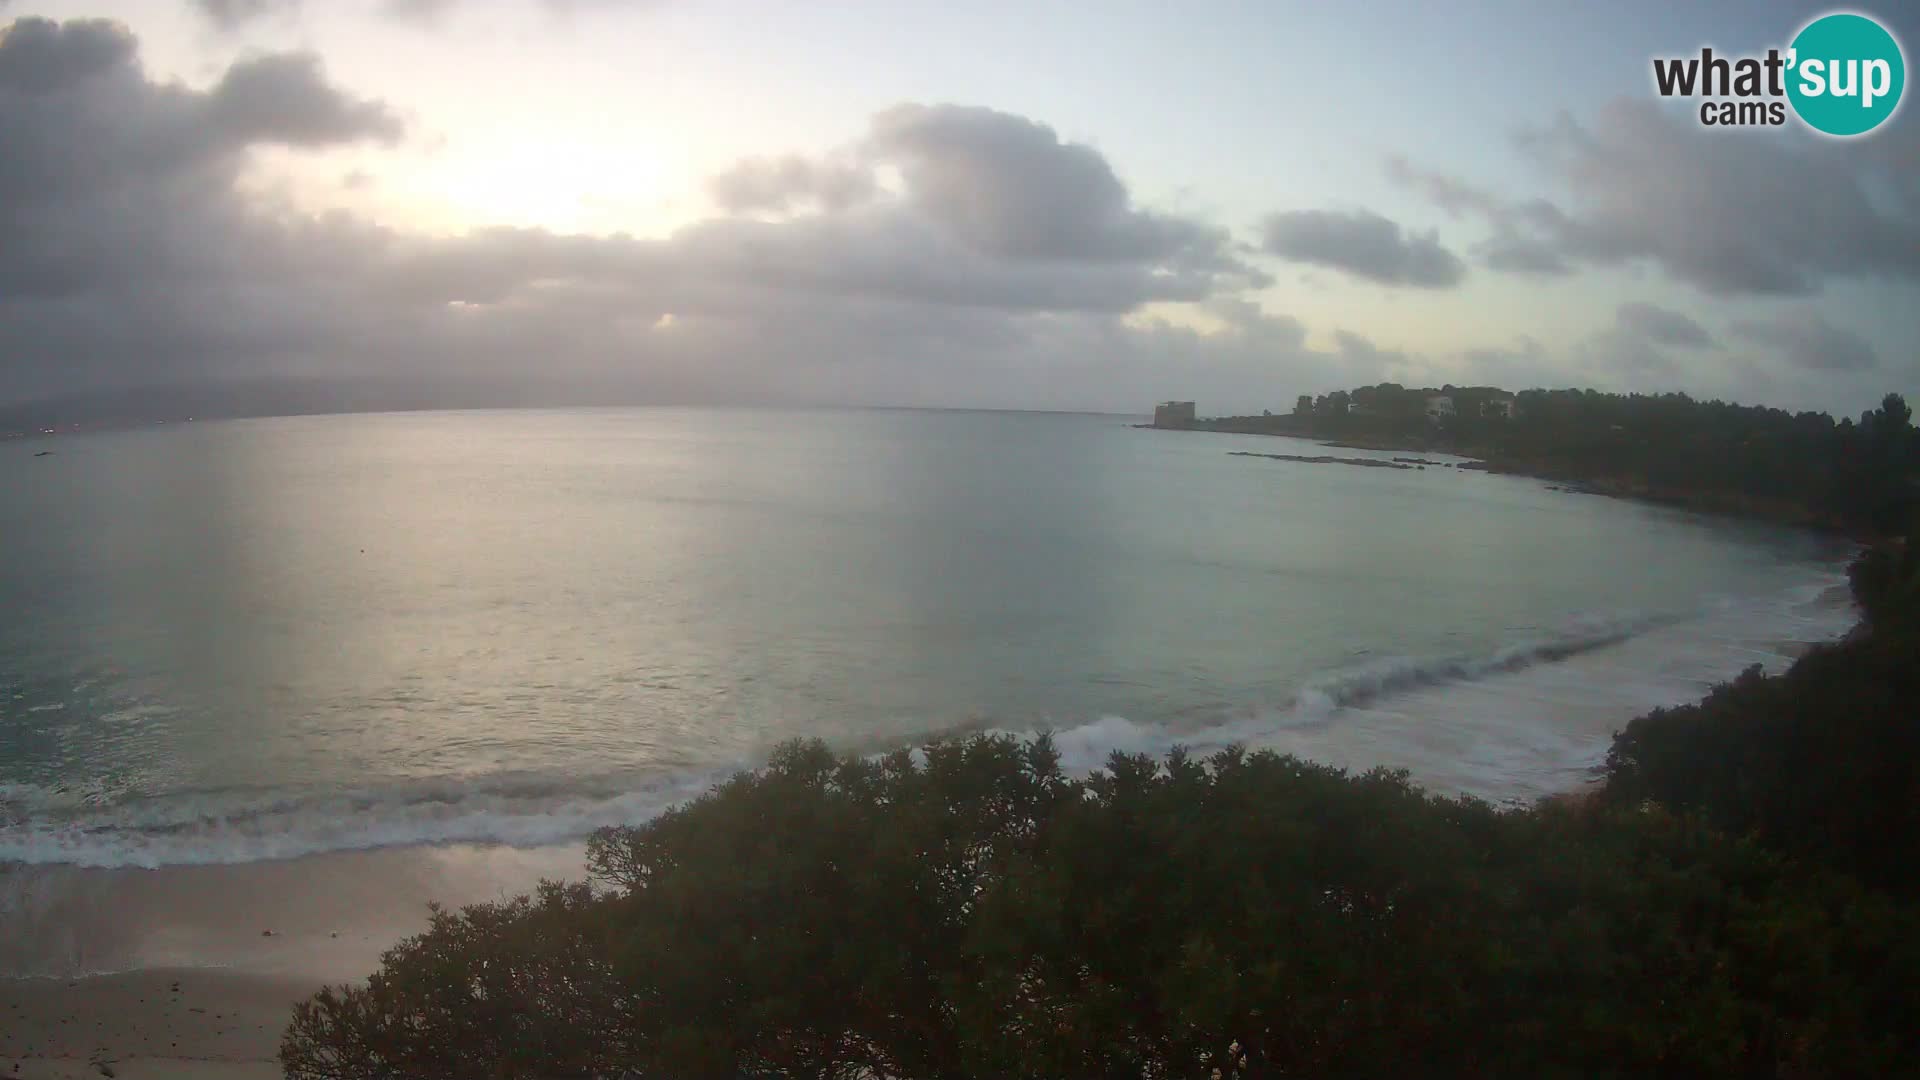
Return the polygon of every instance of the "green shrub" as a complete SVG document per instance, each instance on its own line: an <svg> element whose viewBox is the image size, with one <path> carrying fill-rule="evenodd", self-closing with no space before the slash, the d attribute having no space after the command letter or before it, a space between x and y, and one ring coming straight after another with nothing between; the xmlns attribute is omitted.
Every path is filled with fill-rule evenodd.
<svg viewBox="0 0 1920 1080"><path fill-rule="evenodd" d="M1756 667L1692 705L1660 710L1636 719L1617 735L1608 756L1606 798L1619 806L1652 800L1678 811L1696 813L1726 833L1751 836L1802 859L1824 864L1909 901L1920 900L1920 691L1920 572L1910 543L1885 544L1864 552L1850 568L1855 597L1867 621L1849 640L1813 649L1781 676L1767 677Z"/></svg>
<svg viewBox="0 0 1920 1080"><path fill-rule="evenodd" d="M1423 794L1400 773L1349 774L1274 754L1227 751L1206 761L1119 756L1086 781L1064 776L1050 742L984 736L873 760L848 759L804 743L650 824L597 834L588 856L599 887L546 885L535 898L438 915L428 932L395 948L368 987L332 990L301 1006L282 1046L287 1075L305 1080L386 1077L1078 1077L1512 1075L1886 1074L1915 1051L1920 1019L1908 978L1920 935L1910 912L1835 875L1802 869L1751 840L1731 839L1696 816L1612 805L1511 810Z"/></svg>

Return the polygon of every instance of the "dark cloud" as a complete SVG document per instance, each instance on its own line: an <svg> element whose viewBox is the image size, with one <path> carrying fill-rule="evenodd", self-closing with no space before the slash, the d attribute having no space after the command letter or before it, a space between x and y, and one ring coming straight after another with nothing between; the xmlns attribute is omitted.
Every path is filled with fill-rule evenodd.
<svg viewBox="0 0 1920 1080"><path fill-rule="evenodd" d="M15 397L142 376L150 364L184 376L201 375L226 357L262 353L290 324L320 319L304 289L338 257L339 231L291 219L275 224L252 212L234 190L249 147L265 143L317 146L392 135L395 126L385 109L330 88L311 57L261 58L235 66L214 89L203 92L150 82L140 70L134 41L123 28L107 22L26 20L12 24L0 47L0 242L0 393Z"/></svg>
<svg viewBox="0 0 1920 1080"><path fill-rule="evenodd" d="M33 97L64 91L129 63L138 48L134 38L122 25L104 20L84 20L61 24L46 19L26 17L0 28L0 90Z"/></svg>
<svg viewBox="0 0 1920 1080"><path fill-rule="evenodd" d="M730 213L781 212L806 208L840 211L873 198L876 189L873 173L869 165L859 162L820 162L794 154L776 158L755 158L744 160L709 181L709 190L717 205Z"/></svg>
<svg viewBox="0 0 1920 1080"><path fill-rule="evenodd" d="M1794 310L1770 318L1736 321L1730 328L1733 334L1741 338L1770 348L1795 367L1810 372L1842 373L1871 371L1879 367L1879 358L1870 343L1854 331L1833 324L1812 311Z"/></svg>
<svg viewBox="0 0 1920 1080"><path fill-rule="evenodd" d="M1384 216L1365 210L1347 212L1309 210L1273 214L1263 223L1263 250L1284 259L1328 267L1383 284L1445 289L1459 284L1467 273L1464 262L1440 243L1436 233L1421 234L1409 231Z"/></svg>
<svg viewBox="0 0 1920 1080"><path fill-rule="evenodd" d="M1909 165L1920 156L1920 125L1907 120L1857 147L1792 133L1729 133L1706 131L1686 115L1671 114L1646 101L1624 100L1611 104L1588 124L1563 114L1553 125L1523 133L1518 144L1555 187L1555 199L1512 200L1457 178L1416 168L1400 158L1388 161L1388 175L1455 217L1485 221L1490 235L1475 252L1488 266L1513 273L1562 274L1579 265L1614 265L1643 260L1711 295L1797 295L1815 293L1830 280L1856 278L1920 279L1920 192Z"/></svg>
<svg viewBox="0 0 1920 1080"><path fill-rule="evenodd" d="M275 142L297 146L314 146L365 139L395 141L403 130L400 122L382 103L350 99L326 83L318 56L303 53L262 56L234 63L208 95L206 106L210 117L233 139L242 142Z"/></svg>
<svg viewBox="0 0 1920 1080"><path fill-rule="evenodd" d="M1715 344L1710 332L1700 323L1683 313L1645 302L1634 301L1621 304L1616 311L1616 318L1619 328L1653 344L1687 348L1708 348Z"/></svg>

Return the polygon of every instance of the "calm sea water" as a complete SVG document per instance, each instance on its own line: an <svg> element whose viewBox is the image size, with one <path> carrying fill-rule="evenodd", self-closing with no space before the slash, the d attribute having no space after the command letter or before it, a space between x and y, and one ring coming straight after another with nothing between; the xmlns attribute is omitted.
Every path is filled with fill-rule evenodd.
<svg viewBox="0 0 1920 1080"><path fill-rule="evenodd" d="M642 409L393 414L206 423L0 446L0 862L142 865L249 861L339 849L444 841L552 843L607 823L640 820L797 735L865 751L967 729L1055 730L1074 765L1092 768L1110 751L1251 742L1353 767L1396 764L1437 788L1510 799L1577 785L1625 718L1847 628L1837 548L1810 536L1552 490L1535 481L1438 468L1396 471L1230 457L1227 451L1300 452L1290 440L1134 430L1128 418L982 413Z"/></svg>

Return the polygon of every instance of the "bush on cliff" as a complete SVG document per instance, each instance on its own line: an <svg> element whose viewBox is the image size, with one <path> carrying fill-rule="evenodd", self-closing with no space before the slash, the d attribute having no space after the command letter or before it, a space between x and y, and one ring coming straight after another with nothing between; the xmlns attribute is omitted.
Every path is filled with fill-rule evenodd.
<svg viewBox="0 0 1920 1080"><path fill-rule="evenodd" d="M1120 756L1088 780L1066 777L1049 742L981 737L873 760L837 757L815 743L785 747L772 763L646 825L600 832L588 852L599 887L546 885L535 897L437 915L429 931L394 948L366 987L333 989L300 1006L281 1049L287 1075L305 1080L388 1077L813 1077L1408 1075L1885 1074L1920 1049L1912 971L1920 938L1913 913L1834 874L1802 869L1756 843L1658 808L1591 806L1516 811L1431 796L1385 770L1355 776L1274 754L1227 751L1204 761Z"/></svg>

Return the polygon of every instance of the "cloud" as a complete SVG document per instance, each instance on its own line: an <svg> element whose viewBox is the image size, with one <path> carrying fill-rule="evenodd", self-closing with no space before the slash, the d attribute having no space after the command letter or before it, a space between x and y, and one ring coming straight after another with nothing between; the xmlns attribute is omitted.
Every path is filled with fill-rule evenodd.
<svg viewBox="0 0 1920 1080"><path fill-rule="evenodd" d="M1794 310L1768 318L1736 321L1730 328L1734 336L1769 347L1796 368L1811 372L1840 373L1871 371L1879 367L1879 358L1870 343L1853 331L1831 323L1816 313L1804 310Z"/></svg>
<svg viewBox="0 0 1920 1080"><path fill-rule="evenodd" d="M390 108L332 85L309 54L249 57L200 88L149 79L132 38L112 23L27 21L0 45L0 203L14 212L0 216L0 399L13 400L153 385L227 385L253 378L406 380L437 388L515 385L509 400L794 400L1133 408L1182 390L1217 402L1290 401L1293 393L1330 389L1371 360L1357 338L1332 351L1309 348L1298 321L1235 302L1243 285L1261 278L1230 255L1224 230L1136 205L1105 159L1024 117L947 105L887 110L855 147L804 166L736 169L737 206L779 203L789 212L778 221L724 214L659 238L572 236L531 229L482 229L458 236L417 235L340 212L309 214L275 199L272 186L248 182L253 148L270 142L300 151L393 139L400 128ZM1153 309L1186 303L1233 311L1225 329L1204 333ZM851 169L897 171L900 184L871 190ZM960 180L977 186L975 205L957 204Z"/></svg>
<svg viewBox="0 0 1920 1080"><path fill-rule="evenodd" d="M1573 362L1591 379L1604 386L1634 389L1670 388L1682 372L1669 349L1696 351L1715 348L1717 344L1708 329L1687 314L1641 301L1629 301L1616 306L1614 324L1575 343L1571 353Z"/></svg>
<svg viewBox="0 0 1920 1080"><path fill-rule="evenodd" d="M268 55L233 64L213 88L203 92L149 83L139 68L136 43L123 26L98 19L59 23L26 17L0 32L0 137L8 151L0 160L0 200L26 212L12 216L12 227L87 228L85 213L67 221L67 212L98 212L103 226L127 216L117 211L148 196L189 195L176 188L200 188L184 201L206 203L215 193L200 185L230 182L246 147L266 143L308 147L397 138L400 123L383 104L354 97L328 83L317 59L305 54Z"/></svg>
<svg viewBox="0 0 1920 1080"><path fill-rule="evenodd" d="M872 198L877 191L871 167L858 162L819 162L797 155L788 155L776 158L750 158L709 180L709 191L720 208L731 213L782 212L808 207L834 211L843 210Z"/></svg>
<svg viewBox="0 0 1920 1080"><path fill-rule="evenodd" d="M235 65L214 88L202 91L150 82L140 69L135 40L118 24L95 20L56 23L31 17L11 24L0 45L0 203L12 212L0 215L0 385L14 397L134 377L148 364L171 366L172 374L195 375L223 356L258 348L274 327L313 317L311 299L299 295L307 275L326 270L327 249L306 244L326 230L274 226L253 213L234 191L249 148L266 142L311 147L390 137L396 128L385 108L333 89L311 57L264 57Z"/></svg>
<svg viewBox="0 0 1920 1080"><path fill-rule="evenodd" d="M442 241L400 241L381 269L391 289L432 300L497 303L582 284L629 289L675 298L676 310L693 307L739 311L779 294L880 298L915 304L1025 311L1100 311L1123 313L1153 301L1203 301L1211 293L1211 279L1163 275L1142 264L1043 264L991 258L954 241L935 225L888 207L873 207L856 214L808 217L787 223L720 218L690 225L662 241L560 236L538 230L494 229Z"/></svg>
<svg viewBox="0 0 1920 1080"><path fill-rule="evenodd" d="M1226 232L1191 220L1162 215L1134 206L1126 189L1103 156L1089 146L1062 141L1051 128L1027 118L984 108L946 105L900 105L875 116L865 148L870 155L900 167L910 200L924 215L979 252L1006 259L1102 262L1159 262L1209 270L1242 269L1226 253Z"/></svg>
<svg viewBox="0 0 1920 1080"><path fill-rule="evenodd" d="M382 10L396 19L429 22L438 18L447 12L459 0L385 0Z"/></svg>
<svg viewBox="0 0 1920 1080"><path fill-rule="evenodd" d="M299 0L190 0L190 4L209 20L224 28L232 28L262 17L290 12L299 6Z"/></svg>
<svg viewBox="0 0 1920 1080"><path fill-rule="evenodd" d="M1537 388L1565 388L1592 385L1594 381L1590 375L1576 370L1539 340L1522 334L1510 343L1470 348L1461 351L1456 363L1442 370L1425 373L1422 381L1436 386L1450 380L1459 384L1498 386L1510 390Z"/></svg>
<svg viewBox="0 0 1920 1080"><path fill-rule="evenodd" d="M1364 209L1350 212L1309 210L1273 214L1263 225L1263 250L1284 259L1332 268L1382 284L1445 289L1459 284L1467 274L1463 260L1440 244L1436 233L1420 234L1405 230L1388 218Z"/></svg>
<svg viewBox="0 0 1920 1080"><path fill-rule="evenodd" d="M267 144L298 154L395 139L402 131L391 107L333 83L310 54L251 56L195 86L149 78L132 35L112 22L26 20L0 43L0 402L162 385L229 386L248 379L407 381L427 403L706 400L1137 409L1168 397L1194 397L1206 410L1289 409L1295 396L1430 371L1432 383L1475 377L1512 386L1590 384L1589 374L1534 342L1441 357L1402 353L1357 331L1317 327L1257 303L1249 290L1267 281L1223 228L1142 203L1104 155L1027 116L955 105L907 105L881 111L851 143L821 156L752 158L713 180L717 214L660 237L562 235L541 229L478 229L458 236L416 234L343 212L313 213L282 200L258 172L281 157L252 153ZM1318 263L1400 284L1456 282L1465 269L1434 235L1411 234L1376 214L1323 214ZM1610 329L1616 345L1677 354L1704 332L1684 311L1625 304ZM1563 245L1555 208L1454 194L1463 222L1509 213L1514 234L1578 265L1589 257ZM1600 377L1637 371L1632 354L1580 354ZM1807 356L1858 367L1829 328ZM355 400L362 407L390 402L385 390Z"/></svg>
<svg viewBox="0 0 1920 1080"><path fill-rule="evenodd" d="M1151 300L1200 300L1230 288L1267 284L1267 276L1234 257L1224 229L1139 207L1104 157L1090 147L1062 141L1051 128L1024 117L974 106L908 104L877 113L862 140L819 159L794 156L748 159L708 181L716 203L731 213L812 211L779 226L735 221L706 223L687 235L707 242L706 252L736 261L748 249L766 267L822 285L849 273L859 288L883 292L934 288L952 302L1018 307L1130 308ZM900 192L883 192L875 174L884 167L898 171Z"/></svg>
<svg viewBox="0 0 1920 1080"><path fill-rule="evenodd" d="M226 30L234 30L261 18L286 16L302 10L306 5L305 0L188 0L189 6L214 24ZM433 22L453 9L472 0L382 0L378 10L394 19L423 23ZM540 6L553 15L560 16L601 8L653 6L659 0L540 0ZM8 0L0 0L1 8Z"/></svg>
<svg viewBox="0 0 1920 1080"><path fill-rule="evenodd" d="M399 139L403 125L382 103L352 99L327 84L318 56L308 53L283 53L252 58L233 64L207 97L207 110L215 122L223 127L231 138L243 142L275 142L296 146L315 146L366 139L390 142Z"/></svg>
<svg viewBox="0 0 1920 1080"><path fill-rule="evenodd" d="M1512 200L1456 177L1418 169L1401 158L1389 159L1387 175L1457 218L1481 220L1490 233L1474 252L1488 267L1514 273L1563 274L1580 267L1648 263L1710 295L1812 295L1833 280L1874 278L1904 280L1920 279L1920 184L1913 180L1910 164L1920 158L1920 125L1903 122L1857 148L1794 133L1722 133L1703 130L1688 116L1664 112L1650 101L1615 101L1587 123L1564 114L1550 125L1521 133L1516 143L1553 186L1552 198Z"/></svg>
<svg viewBox="0 0 1920 1080"><path fill-rule="evenodd" d="M129 63L137 48L134 37L119 24L104 20L86 20L63 24L28 16L0 29L0 89L20 94L38 96L64 91Z"/></svg>
<svg viewBox="0 0 1920 1080"><path fill-rule="evenodd" d="M1620 304L1615 312L1619 328L1653 344L1690 348L1706 348L1714 345L1713 336L1703 325L1683 313L1645 302L1636 301Z"/></svg>
<svg viewBox="0 0 1920 1080"><path fill-rule="evenodd" d="M1575 271L1575 266L1549 243L1508 231L1499 231L1476 246L1475 252L1488 268L1512 274L1548 277L1569 275Z"/></svg>

